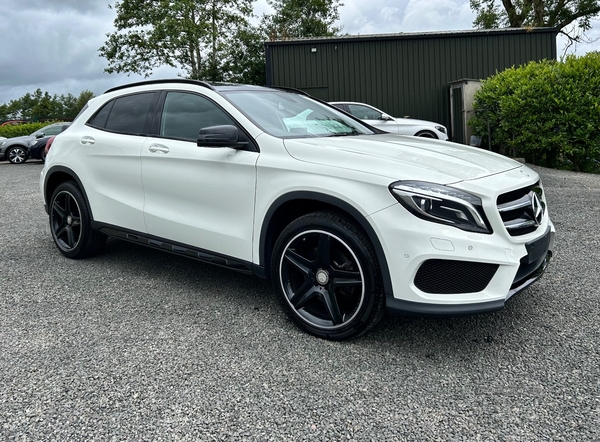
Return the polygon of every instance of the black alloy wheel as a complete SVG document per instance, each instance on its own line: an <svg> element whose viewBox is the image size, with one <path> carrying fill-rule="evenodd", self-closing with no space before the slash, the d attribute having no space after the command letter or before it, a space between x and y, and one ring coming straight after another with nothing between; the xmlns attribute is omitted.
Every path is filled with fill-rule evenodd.
<svg viewBox="0 0 600 442"><path fill-rule="evenodd" d="M278 299L294 322L302 329L318 337L335 340L348 339L359 335L374 326L383 316L385 299L381 287L378 264L372 246L361 231L350 220L331 212L318 212L300 217L284 229L275 246L275 252L272 264L272 274Z"/></svg>
<svg viewBox="0 0 600 442"><path fill-rule="evenodd" d="M73 259L83 258L99 251L107 238L103 234L93 231L90 226L91 218L84 197L76 185L72 182L65 182L58 186L54 192L49 204L49 219L51 232L55 243L63 255Z"/></svg>
<svg viewBox="0 0 600 442"><path fill-rule="evenodd" d="M27 161L28 157L28 153L26 149L17 145L16 147L10 148L7 153L7 157L10 163L15 164L21 164Z"/></svg>

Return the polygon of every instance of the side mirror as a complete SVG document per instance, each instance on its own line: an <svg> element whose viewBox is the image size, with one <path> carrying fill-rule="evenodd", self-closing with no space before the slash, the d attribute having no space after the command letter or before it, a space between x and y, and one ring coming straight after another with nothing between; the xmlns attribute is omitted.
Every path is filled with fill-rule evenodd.
<svg viewBox="0 0 600 442"><path fill-rule="evenodd" d="M37 139L39 139L45 137L45 134L43 133L39 133L41 134L38 134L34 137Z"/></svg>
<svg viewBox="0 0 600 442"><path fill-rule="evenodd" d="M221 125L219 126L213 126L202 128L199 132L197 143L198 147L213 147L217 148L224 147L228 147L238 149L244 149L248 143L239 141L239 133L237 127L230 125Z"/></svg>
<svg viewBox="0 0 600 442"><path fill-rule="evenodd" d="M389 115L385 113L382 113L380 120L386 121L390 121L394 119Z"/></svg>

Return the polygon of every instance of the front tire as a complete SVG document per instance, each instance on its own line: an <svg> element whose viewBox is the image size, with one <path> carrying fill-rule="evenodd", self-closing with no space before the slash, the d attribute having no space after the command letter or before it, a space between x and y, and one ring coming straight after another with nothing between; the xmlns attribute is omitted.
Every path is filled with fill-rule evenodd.
<svg viewBox="0 0 600 442"><path fill-rule="evenodd" d="M28 157L28 153L26 149L20 146L16 146L9 149L7 153L7 157L10 163L15 164L21 164L27 161Z"/></svg>
<svg viewBox="0 0 600 442"><path fill-rule="evenodd" d="M49 215L50 229L55 243L62 254L68 258L81 259L96 253L102 248L106 240L106 236L91 229L91 218L89 209L81 191L74 182L64 182L56 188L50 200L49 209Z"/></svg>
<svg viewBox="0 0 600 442"><path fill-rule="evenodd" d="M415 136L419 137L435 139L438 139L438 137L434 132L426 130L424 130L415 134Z"/></svg>
<svg viewBox="0 0 600 442"><path fill-rule="evenodd" d="M373 327L384 315L385 302L379 267L373 247L362 231L346 217L332 212L315 212L298 218L287 226L276 241L271 266L271 275L277 297L287 314L299 328L317 337L333 340L342 340L356 337Z"/></svg>

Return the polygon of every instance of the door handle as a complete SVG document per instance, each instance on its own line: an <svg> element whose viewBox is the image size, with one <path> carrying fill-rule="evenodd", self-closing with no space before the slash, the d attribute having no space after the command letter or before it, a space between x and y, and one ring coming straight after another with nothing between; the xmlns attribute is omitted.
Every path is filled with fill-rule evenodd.
<svg viewBox="0 0 600 442"><path fill-rule="evenodd" d="M170 149L163 145L153 144L149 146L148 150L152 153L160 153L165 154L169 153Z"/></svg>
<svg viewBox="0 0 600 442"><path fill-rule="evenodd" d="M80 140L80 144L85 145L91 145L95 144L95 140L93 137L89 136L83 136Z"/></svg>

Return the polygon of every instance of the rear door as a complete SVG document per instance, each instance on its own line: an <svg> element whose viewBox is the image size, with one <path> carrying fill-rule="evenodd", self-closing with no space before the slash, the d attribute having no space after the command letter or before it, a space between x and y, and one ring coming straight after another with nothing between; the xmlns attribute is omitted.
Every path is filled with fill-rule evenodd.
<svg viewBox="0 0 600 442"><path fill-rule="evenodd" d="M153 107L158 97L158 93L148 92L127 95L111 100L96 112L81 129L64 132L64 136L71 138L76 137L80 154L76 156L81 163L76 169L82 171L80 178L84 185L90 203L94 210L93 217L97 221L122 227L139 232L146 232L143 214L143 200L144 196L141 177L140 153L148 130Z"/></svg>

